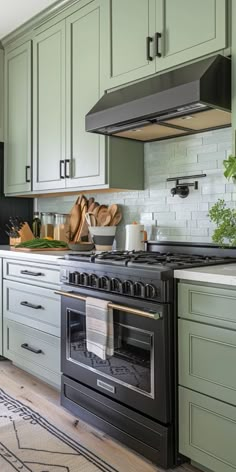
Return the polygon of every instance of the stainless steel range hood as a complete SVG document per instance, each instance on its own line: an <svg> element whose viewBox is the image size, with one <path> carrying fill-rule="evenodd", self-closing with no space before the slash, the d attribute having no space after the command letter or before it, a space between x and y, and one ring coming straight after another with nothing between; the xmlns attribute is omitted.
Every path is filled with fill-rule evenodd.
<svg viewBox="0 0 236 472"><path fill-rule="evenodd" d="M214 129L231 126L231 59L218 55L142 81L105 94L86 116L86 131L143 141L159 140Z"/></svg>

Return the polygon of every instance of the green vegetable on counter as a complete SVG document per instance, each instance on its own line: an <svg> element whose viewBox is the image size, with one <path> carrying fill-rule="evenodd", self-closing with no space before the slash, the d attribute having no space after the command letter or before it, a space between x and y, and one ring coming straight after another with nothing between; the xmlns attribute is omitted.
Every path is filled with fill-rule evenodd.
<svg viewBox="0 0 236 472"><path fill-rule="evenodd" d="M63 248L67 249L68 247L67 243L63 241L55 240L44 239L40 238L36 238L25 242L23 242L15 246L16 248L20 248L39 249L45 249L49 248L54 249L59 248Z"/></svg>

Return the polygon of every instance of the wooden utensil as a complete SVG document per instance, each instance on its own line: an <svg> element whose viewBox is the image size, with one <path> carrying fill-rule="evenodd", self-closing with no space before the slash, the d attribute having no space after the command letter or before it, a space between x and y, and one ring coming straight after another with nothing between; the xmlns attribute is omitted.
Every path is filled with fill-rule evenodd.
<svg viewBox="0 0 236 472"><path fill-rule="evenodd" d="M95 217L97 217L98 213L100 209L100 205L98 205L98 207L97 205L93 211L92 211Z"/></svg>
<svg viewBox="0 0 236 472"><path fill-rule="evenodd" d="M99 214L98 217L100 226L109 226L110 223L112 219L110 214L108 213L102 212L104 213Z"/></svg>
<svg viewBox="0 0 236 472"><path fill-rule="evenodd" d="M118 211L118 212L112 220L110 224L110 226L117 226L120 222L122 219L122 213Z"/></svg>
<svg viewBox="0 0 236 472"><path fill-rule="evenodd" d="M81 206L81 218L79 227L75 236L74 237L73 241L75 242L80 241L82 237L84 237L88 235L88 226L86 221L85 214L86 214L88 209L87 206L87 200L84 196L84 199L83 197L80 204Z"/></svg>
<svg viewBox="0 0 236 472"><path fill-rule="evenodd" d="M109 206L108 211L110 214L112 219L114 219L114 218L118 212L119 210L118 206L117 204L113 204Z"/></svg>
<svg viewBox="0 0 236 472"><path fill-rule="evenodd" d="M80 197L78 197L70 212L70 240L74 240L73 239L75 235L78 230L80 222L81 216L81 208L79 203Z"/></svg>
<svg viewBox="0 0 236 472"><path fill-rule="evenodd" d="M100 205L99 207L98 214L103 211L106 210L107 211L108 210L108 206L106 205Z"/></svg>
<svg viewBox="0 0 236 472"><path fill-rule="evenodd" d="M97 202L93 202L89 207L89 203L88 206L88 212L91 213L95 210L97 206L96 203Z"/></svg>
<svg viewBox="0 0 236 472"><path fill-rule="evenodd" d="M107 208L104 208L100 210L99 211L96 218L97 218L97 225L99 226L103 226L104 222L110 214L108 212Z"/></svg>
<svg viewBox="0 0 236 472"><path fill-rule="evenodd" d="M95 200L92 196L90 199L89 197L88 204L88 211L90 211L91 204L92 205L95 201Z"/></svg>

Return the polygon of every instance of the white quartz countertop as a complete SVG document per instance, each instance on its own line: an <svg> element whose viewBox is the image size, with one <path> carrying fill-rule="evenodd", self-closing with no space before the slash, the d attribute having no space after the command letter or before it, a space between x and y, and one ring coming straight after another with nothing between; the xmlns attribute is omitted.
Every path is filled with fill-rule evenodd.
<svg viewBox="0 0 236 472"><path fill-rule="evenodd" d="M213 266L201 267L188 269L174 270L174 277L179 279L193 281L201 282L214 283L223 285L227 285L236 286L236 263L232 263L228 264L225 264Z"/></svg>
<svg viewBox="0 0 236 472"><path fill-rule="evenodd" d="M12 250L9 246L0 245L0 258L10 258L27 260L32 261L43 262L47 262L51 263L58 264L60 263L60 259L70 252L71 251L38 251L32 252L16 251Z"/></svg>

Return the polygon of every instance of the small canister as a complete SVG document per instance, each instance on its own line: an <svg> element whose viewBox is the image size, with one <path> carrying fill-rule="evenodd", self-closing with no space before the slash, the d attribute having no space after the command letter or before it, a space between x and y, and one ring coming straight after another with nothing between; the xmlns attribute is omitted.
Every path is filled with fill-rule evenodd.
<svg viewBox="0 0 236 472"><path fill-rule="evenodd" d="M54 220L55 216L54 213L48 212L43 212L45 213L41 213L41 226L40 237L43 238L50 237L48 238L53 238L54 236Z"/></svg>
<svg viewBox="0 0 236 472"><path fill-rule="evenodd" d="M56 213L55 215L54 234L54 239L66 242L70 241L69 240L69 216L68 214L64 214Z"/></svg>
<svg viewBox="0 0 236 472"><path fill-rule="evenodd" d="M144 251L145 249L144 236L144 225L135 223L131 224L126 225L126 237L125 250L132 251L132 250L139 251Z"/></svg>

